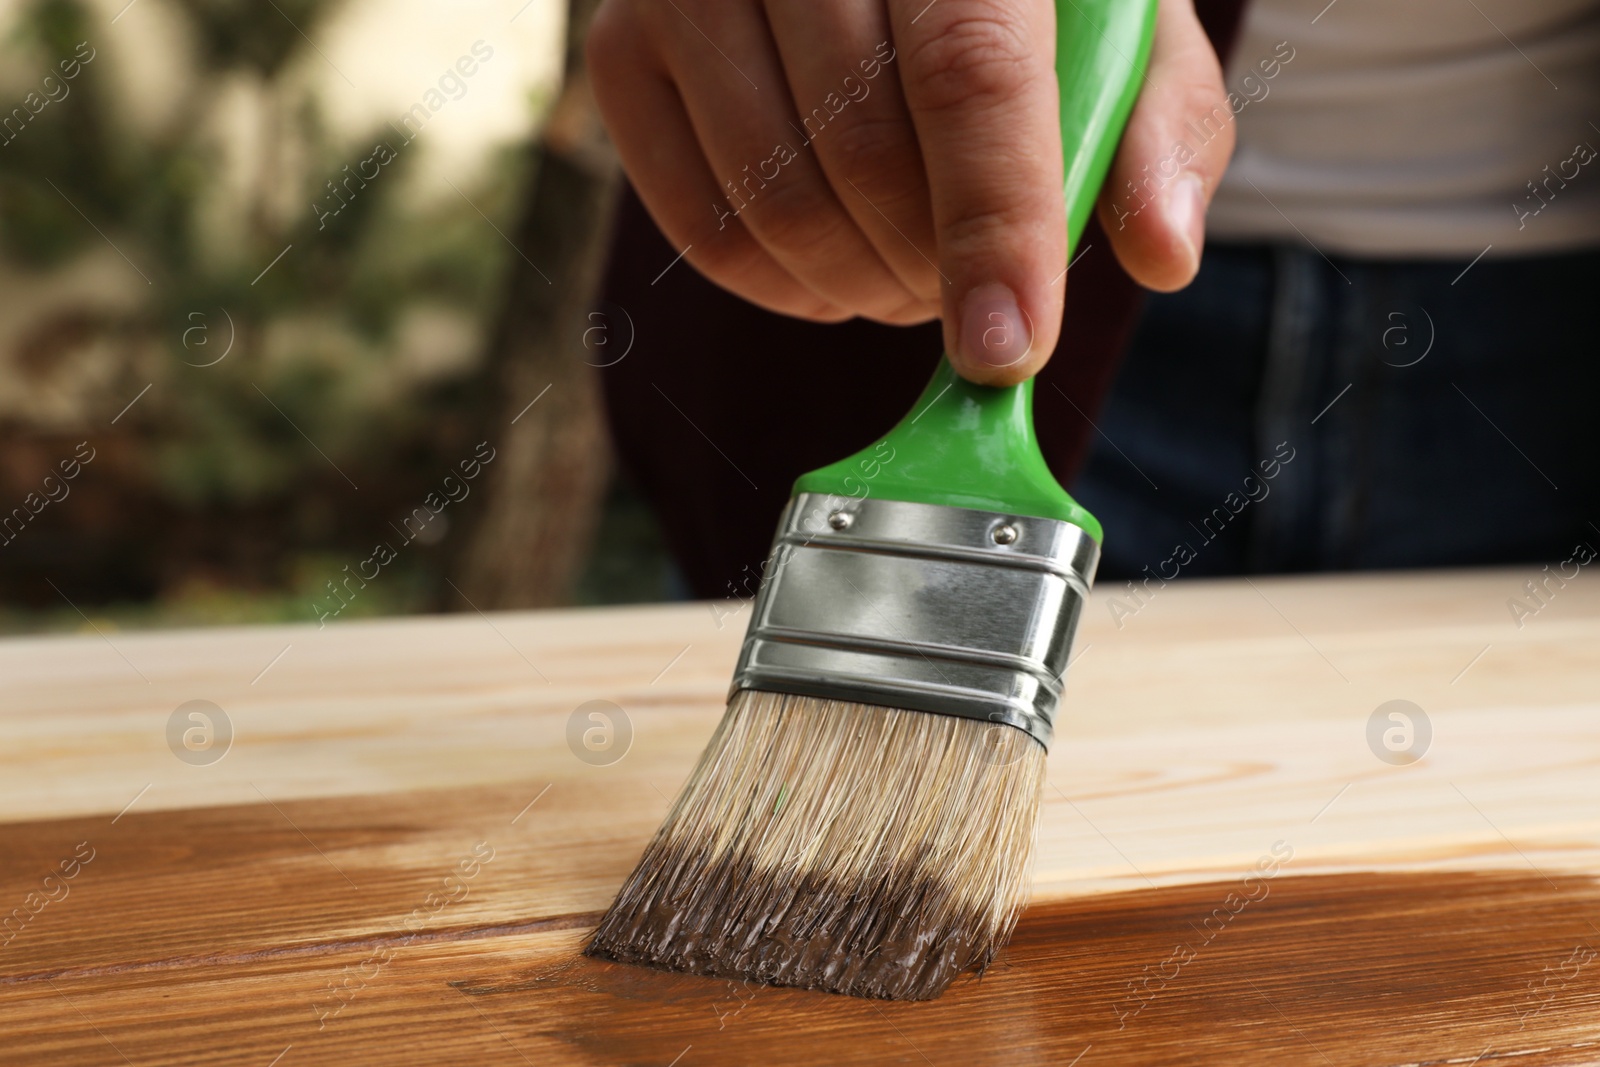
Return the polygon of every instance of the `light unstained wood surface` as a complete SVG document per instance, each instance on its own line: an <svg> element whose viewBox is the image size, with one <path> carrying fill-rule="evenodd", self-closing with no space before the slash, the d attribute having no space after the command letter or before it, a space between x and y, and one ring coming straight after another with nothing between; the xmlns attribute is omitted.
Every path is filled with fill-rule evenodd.
<svg viewBox="0 0 1600 1067"><path fill-rule="evenodd" d="M716 722L748 612L737 603L150 634L102 633L0 642L0 919L0 1061L110 1063L484 1062L488 1063L997 1062L1103 1062L1227 1062L1226 1049L1274 1052L1285 1062L1395 1063L1517 1055L1516 1063L1600 1062L1600 972L1578 949L1600 943L1600 896L1588 890L1600 853L1600 581L1580 574L1519 627L1506 605L1539 570L1172 583L1138 604L1125 591L1101 590L1083 619L1044 794L1034 910L996 971L930 1005L878 1005L581 961L576 951L661 818ZM1293 850L1272 885L1155 996L1148 973L1271 851ZM169 751L168 719L189 700L213 701L232 722L232 746L214 763L192 766ZM1368 717L1393 698L1420 705L1433 735L1418 763L1391 766L1368 748ZM609 702L627 751L607 766L582 761L571 746L592 700ZM94 857L65 882L42 879L86 844ZM1416 964L1393 953L1416 937Z"/></svg>

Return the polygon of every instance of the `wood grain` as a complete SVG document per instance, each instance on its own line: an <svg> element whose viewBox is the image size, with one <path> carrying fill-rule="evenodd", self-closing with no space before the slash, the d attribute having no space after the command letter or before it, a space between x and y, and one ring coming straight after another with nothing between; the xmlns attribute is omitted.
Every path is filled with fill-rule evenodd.
<svg viewBox="0 0 1600 1067"><path fill-rule="evenodd" d="M361 625L0 641L0 921L0 1063L137 1063L524 1063L1038 1063L1281 1062L1600 1063L1600 900L1590 875L1600 869L1600 592L1574 580L1519 630L1505 607L1530 571L1173 584L1117 629L1101 593L1086 617L1044 806L1036 899L1013 946L989 974L928 1005L887 1005L668 975L580 959L575 950L640 852L717 718L744 619L725 605L395 621ZM213 699L234 721L233 749L211 766L184 765L166 749L167 716L189 699ZM1400 696L1425 708L1434 738L1420 763L1391 767L1367 749L1365 723L1377 704ZM567 717L595 698L616 702L635 728L628 754L610 767L585 765L567 748ZM1242 881L1273 848L1293 851L1269 881Z"/></svg>

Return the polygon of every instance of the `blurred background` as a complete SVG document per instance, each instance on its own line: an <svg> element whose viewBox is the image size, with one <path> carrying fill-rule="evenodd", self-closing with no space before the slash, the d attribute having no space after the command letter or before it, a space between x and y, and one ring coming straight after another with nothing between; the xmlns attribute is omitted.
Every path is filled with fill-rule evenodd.
<svg viewBox="0 0 1600 1067"><path fill-rule="evenodd" d="M586 0L20 0L0 7L0 625L6 632L339 619L400 613L659 600L681 594L651 517L610 464L594 374L625 355L632 327L593 299L617 178L574 46L594 5Z"/></svg>

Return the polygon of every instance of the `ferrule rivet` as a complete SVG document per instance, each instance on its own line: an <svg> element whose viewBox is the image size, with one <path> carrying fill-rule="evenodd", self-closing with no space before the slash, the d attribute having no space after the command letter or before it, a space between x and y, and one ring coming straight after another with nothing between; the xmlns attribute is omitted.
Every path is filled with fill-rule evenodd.
<svg viewBox="0 0 1600 1067"><path fill-rule="evenodd" d="M842 511L836 511L828 516L828 525L835 530L845 530L851 525L853 517L849 513Z"/></svg>
<svg viewBox="0 0 1600 1067"><path fill-rule="evenodd" d="M1001 545L1010 545L1018 539L1019 531L1014 525L1007 523L996 527L992 532L992 538L995 543Z"/></svg>

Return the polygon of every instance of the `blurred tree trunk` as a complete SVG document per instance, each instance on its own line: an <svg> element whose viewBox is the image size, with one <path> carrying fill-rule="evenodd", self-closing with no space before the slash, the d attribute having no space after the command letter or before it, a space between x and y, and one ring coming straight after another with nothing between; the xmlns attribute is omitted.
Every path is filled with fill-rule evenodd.
<svg viewBox="0 0 1600 1067"><path fill-rule="evenodd" d="M583 40L598 0L569 0L563 87L542 134L530 172L521 222L510 236L515 245L507 293L483 379L489 388L481 437L497 450L483 508L464 534L451 565L452 580L477 609L546 607L566 602L588 553L610 478L611 462L595 365L605 360L594 352L591 316L604 262L619 171L593 100L583 60ZM458 610L471 610L462 599L447 591L444 603Z"/></svg>

